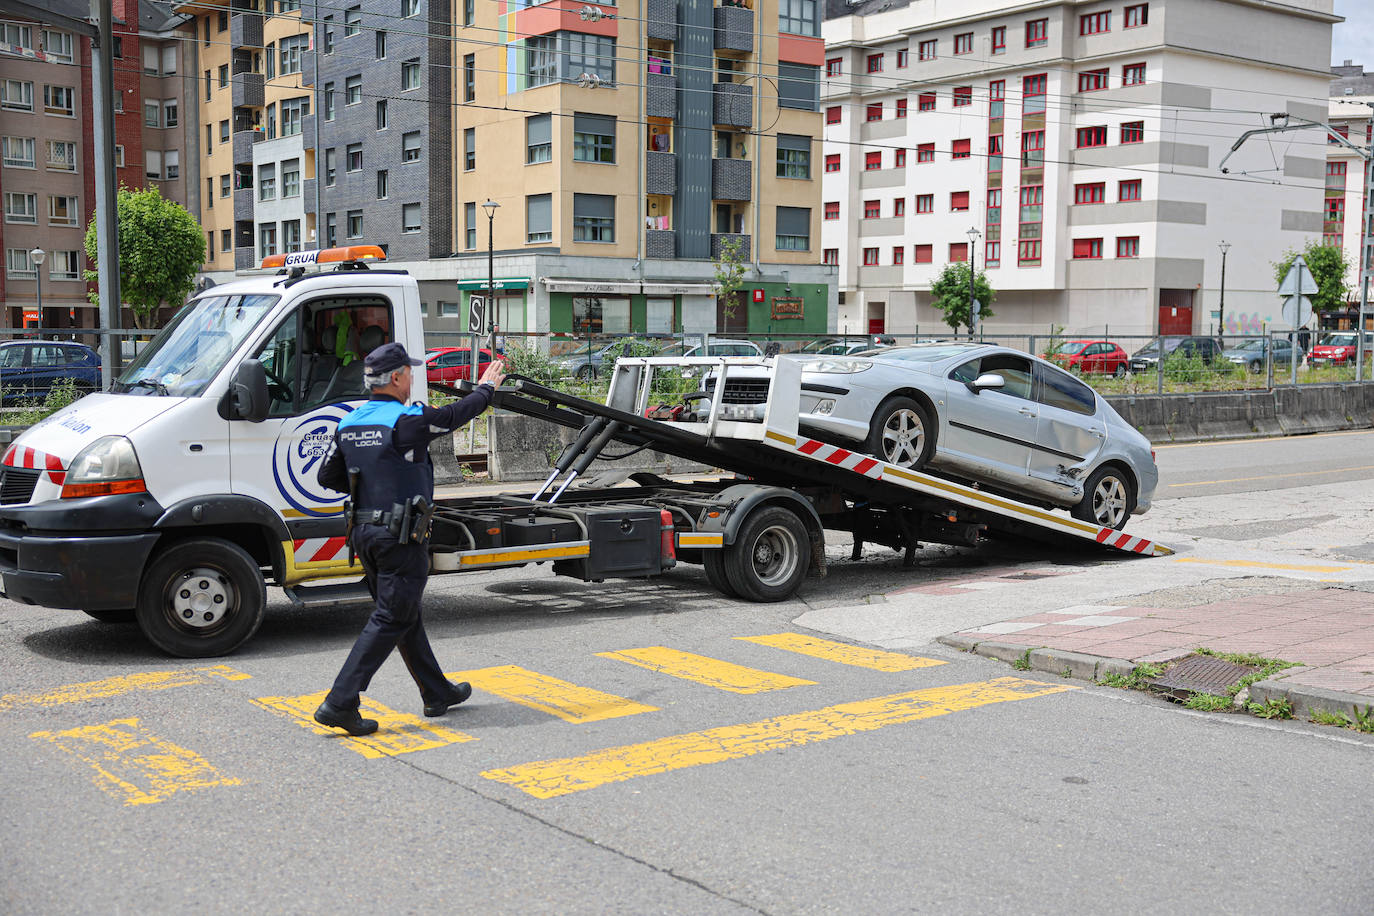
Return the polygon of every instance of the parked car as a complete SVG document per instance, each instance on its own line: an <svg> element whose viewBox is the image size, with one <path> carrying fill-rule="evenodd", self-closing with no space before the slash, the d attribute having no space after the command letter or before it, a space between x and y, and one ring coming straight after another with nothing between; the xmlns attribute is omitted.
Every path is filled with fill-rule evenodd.
<svg viewBox="0 0 1374 916"><path fill-rule="evenodd" d="M101 388L101 365L99 355L93 348L81 343L38 340L13 340L0 342L0 402L7 404L26 399L44 397L55 384L69 378L80 393L88 393Z"/></svg>
<svg viewBox="0 0 1374 916"><path fill-rule="evenodd" d="M1266 359L1272 359L1273 364L1287 366L1291 364L1293 357L1292 343L1287 337L1276 338L1260 337L1247 340L1234 347L1226 349L1223 353L1224 358L1254 374L1265 373ZM1301 359L1301 347L1298 352Z"/></svg>
<svg viewBox="0 0 1374 916"><path fill-rule="evenodd" d="M1313 365L1340 365L1353 364L1357 351L1356 331L1351 330L1325 332L1311 349L1310 360ZM1374 350L1374 332L1365 332L1364 346L1366 357Z"/></svg>
<svg viewBox="0 0 1374 916"><path fill-rule="evenodd" d="M1076 518L1120 529L1131 515L1148 510L1159 478L1149 442L1086 384L1048 361L1002 347L967 341L902 346L852 357L785 357L802 362L798 427L804 432L824 441L843 442L901 468L919 469L928 467L1045 505L1067 507ZM769 382L767 366L734 368L728 373L722 408L735 418L763 419L761 408L750 416L748 403L767 401ZM708 377L704 388L710 392L717 379Z"/></svg>
<svg viewBox="0 0 1374 916"><path fill-rule="evenodd" d="M1176 353L1180 353L1185 356L1199 356L1205 363L1214 364L1223 360L1224 347L1218 339L1202 336L1166 336L1152 341L1132 355L1130 362L1130 372L1154 371L1158 365L1162 348L1166 361Z"/></svg>
<svg viewBox="0 0 1374 916"><path fill-rule="evenodd" d="M452 384L457 381L471 379L471 347L438 347L427 350L425 360L427 381L433 383ZM485 372L492 359L491 349L483 348L479 350L478 376Z"/></svg>
<svg viewBox="0 0 1374 916"><path fill-rule="evenodd" d="M881 344L877 345L867 342L846 343L837 341L811 351L806 355L821 356L843 356L872 351L887 346Z"/></svg>
<svg viewBox="0 0 1374 916"><path fill-rule="evenodd" d="M607 354L617 345L618 341L592 341L583 344L570 351L554 356L551 361L566 375L582 379L596 378L603 369Z"/></svg>
<svg viewBox="0 0 1374 916"><path fill-rule="evenodd" d="M1082 339L1065 341L1045 357L1065 369L1087 374L1108 374L1118 377L1126 375L1130 357L1118 344L1107 340Z"/></svg>
<svg viewBox="0 0 1374 916"><path fill-rule="evenodd" d="M705 356L762 356L764 351L753 341L711 338L704 352L700 345L689 347L681 343L671 345L661 350L657 355L690 357Z"/></svg>

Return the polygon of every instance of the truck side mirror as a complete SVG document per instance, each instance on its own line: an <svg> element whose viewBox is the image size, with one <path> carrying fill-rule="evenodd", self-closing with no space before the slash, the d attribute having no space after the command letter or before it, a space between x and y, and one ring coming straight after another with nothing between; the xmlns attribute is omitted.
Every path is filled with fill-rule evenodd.
<svg viewBox="0 0 1374 916"><path fill-rule="evenodd" d="M246 359L240 364L219 404L219 412L222 417L229 420L241 419L261 423L268 415L270 402L265 369L258 359Z"/></svg>

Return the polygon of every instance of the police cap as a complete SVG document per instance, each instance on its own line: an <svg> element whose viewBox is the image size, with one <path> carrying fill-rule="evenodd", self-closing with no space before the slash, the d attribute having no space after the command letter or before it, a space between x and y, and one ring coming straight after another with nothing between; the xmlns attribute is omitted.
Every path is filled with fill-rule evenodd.
<svg viewBox="0 0 1374 916"><path fill-rule="evenodd" d="M422 360L410 358L404 346L399 342L394 341L383 344L368 353L364 361L365 372L369 375L381 375L401 368L406 365L417 366L422 364Z"/></svg>

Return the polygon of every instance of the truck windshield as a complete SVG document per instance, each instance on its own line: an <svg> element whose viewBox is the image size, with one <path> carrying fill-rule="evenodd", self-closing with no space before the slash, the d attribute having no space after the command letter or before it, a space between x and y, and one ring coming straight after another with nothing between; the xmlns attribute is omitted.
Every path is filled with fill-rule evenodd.
<svg viewBox="0 0 1374 916"><path fill-rule="evenodd" d="M278 300L276 295L205 296L187 304L135 359L110 388L115 393L193 397L199 395Z"/></svg>

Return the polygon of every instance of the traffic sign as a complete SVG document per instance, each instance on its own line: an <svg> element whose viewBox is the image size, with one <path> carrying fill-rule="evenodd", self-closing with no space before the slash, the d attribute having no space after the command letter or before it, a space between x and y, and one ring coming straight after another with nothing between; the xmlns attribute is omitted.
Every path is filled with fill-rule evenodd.
<svg viewBox="0 0 1374 916"><path fill-rule="evenodd" d="M1301 255L1298 255L1280 283L1278 294L1287 297L1316 294L1319 289L1310 269Z"/></svg>
<svg viewBox="0 0 1374 916"><path fill-rule="evenodd" d="M1284 321L1292 328L1305 327L1310 321L1313 314L1313 307L1311 301L1305 296L1290 295L1286 299L1282 310Z"/></svg>
<svg viewBox="0 0 1374 916"><path fill-rule="evenodd" d="M468 329L470 333L477 334L484 333L486 321L485 316L485 297L471 296L469 300L469 320Z"/></svg>

